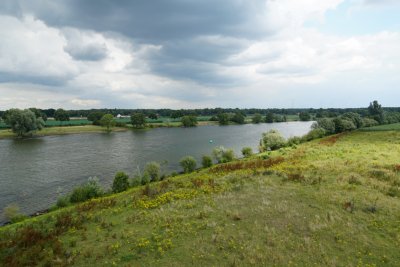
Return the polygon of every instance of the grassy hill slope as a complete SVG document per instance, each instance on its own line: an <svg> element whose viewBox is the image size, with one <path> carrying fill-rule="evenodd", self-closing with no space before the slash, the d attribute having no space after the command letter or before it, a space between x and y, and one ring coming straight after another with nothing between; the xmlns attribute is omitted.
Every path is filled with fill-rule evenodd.
<svg viewBox="0 0 400 267"><path fill-rule="evenodd" d="M175 177L109 197L90 201L76 206L63 209L0 229L0 264L7 266L37 265L54 266L72 265L77 266L241 266L245 265L274 266L400 266L400 132L392 131L376 132L357 132L330 137L272 153L270 160L263 155L214 167L191 174Z"/></svg>

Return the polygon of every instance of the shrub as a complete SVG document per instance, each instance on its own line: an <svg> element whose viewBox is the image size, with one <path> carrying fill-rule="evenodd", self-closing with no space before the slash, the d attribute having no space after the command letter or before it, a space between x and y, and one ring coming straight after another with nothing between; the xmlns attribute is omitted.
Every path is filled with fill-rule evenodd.
<svg viewBox="0 0 400 267"><path fill-rule="evenodd" d="M305 141L309 141L320 138L324 137L326 135L326 131L324 129L320 128L318 128L311 130L309 133L302 137L303 140Z"/></svg>
<svg viewBox="0 0 400 267"><path fill-rule="evenodd" d="M253 153L253 152L251 147L244 147L241 151L243 156L246 157L250 157Z"/></svg>
<svg viewBox="0 0 400 267"><path fill-rule="evenodd" d="M242 113L238 112L236 113L235 113L231 119L232 122L239 124L244 124L245 122L245 117Z"/></svg>
<svg viewBox="0 0 400 267"><path fill-rule="evenodd" d="M262 117L261 114L257 113L258 114L254 114L254 116L252 118L252 123L257 124L261 122L262 121Z"/></svg>
<svg viewBox="0 0 400 267"><path fill-rule="evenodd" d="M70 200L69 196L62 196L57 199L57 201L56 206L60 208L69 206L70 204Z"/></svg>
<svg viewBox="0 0 400 267"><path fill-rule="evenodd" d="M350 112L348 112L344 114L340 117L343 119L351 121L355 126L357 128L361 128L363 125L363 121L361 117L358 113Z"/></svg>
<svg viewBox="0 0 400 267"><path fill-rule="evenodd" d="M284 147L286 142L285 141L284 137L277 131L275 130L270 130L269 132L265 133L263 133L261 141L261 149L264 151L271 149L269 150L275 150Z"/></svg>
<svg viewBox="0 0 400 267"><path fill-rule="evenodd" d="M300 145L298 144L302 143L302 139L301 137L293 136L295 137L290 137L287 141L287 146L291 146Z"/></svg>
<svg viewBox="0 0 400 267"><path fill-rule="evenodd" d="M103 195L103 191L98 183L98 179L95 177L93 178L89 178L88 182L86 184L76 187L73 191L70 197L70 202L73 203L77 203L85 201Z"/></svg>
<svg viewBox="0 0 400 267"><path fill-rule="evenodd" d="M218 121L220 125L228 125L229 123L229 114L225 113L221 113L217 115Z"/></svg>
<svg viewBox="0 0 400 267"><path fill-rule="evenodd" d="M123 172L117 172L115 176L113 181L112 190L115 193L117 193L125 191L129 188L129 181L128 183L129 176Z"/></svg>
<svg viewBox="0 0 400 267"><path fill-rule="evenodd" d="M142 177L140 175L136 175L131 179L130 184L131 187L136 187L140 185L141 185L142 181Z"/></svg>
<svg viewBox="0 0 400 267"><path fill-rule="evenodd" d="M370 127L377 126L379 124L376 120L369 118L363 118L363 126L366 127Z"/></svg>
<svg viewBox="0 0 400 267"><path fill-rule="evenodd" d="M144 171L145 175L147 173L151 182L156 181L158 181L160 178L160 168L161 168L159 163L153 161L146 164Z"/></svg>
<svg viewBox="0 0 400 267"><path fill-rule="evenodd" d="M202 158L202 167L205 168L211 167L213 165L212 158L210 156L204 155Z"/></svg>
<svg viewBox="0 0 400 267"><path fill-rule="evenodd" d="M356 128L355 124L351 121L346 119L339 118L335 118L333 121L335 124L335 132L337 133L341 133L343 132L355 130Z"/></svg>
<svg viewBox="0 0 400 267"><path fill-rule="evenodd" d="M141 183L142 185L146 185L150 183L151 181L150 175L149 173L145 171L141 179Z"/></svg>
<svg viewBox="0 0 400 267"><path fill-rule="evenodd" d="M180 164L183 169L184 173L188 173L193 172L196 168L196 164L197 166L196 160L191 156L185 156L187 157L183 157L180 161Z"/></svg>
<svg viewBox="0 0 400 267"><path fill-rule="evenodd" d="M225 147L221 146L219 147L214 148L213 153L213 155L215 159L218 163L224 163L232 161L235 157L234 152L232 149L226 149Z"/></svg>
<svg viewBox="0 0 400 267"><path fill-rule="evenodd" d="M334 134L336 129L335 128L335 124L333 120L334 119L326 118L322 118L317 121L317 123L314 123L312 126L313 129L321 128L325 130L327 134Z"/></svg>
<svg viewBox="0 0 400 267"><path fill-rule="evenodd" d="M193 127L197 125L198 124L197 119L195 116L184 116L181 118L181 122L184 127Z"/></svg>
<svg viewBox="0 0 400 267"><path fill-rule="evenodd" d="M20 213L20 209L18 205L16 204L11 204L6 207L5 207L3 212L6 219L7 219L12 223L14 223L22 221L28 217Z"/></svg>

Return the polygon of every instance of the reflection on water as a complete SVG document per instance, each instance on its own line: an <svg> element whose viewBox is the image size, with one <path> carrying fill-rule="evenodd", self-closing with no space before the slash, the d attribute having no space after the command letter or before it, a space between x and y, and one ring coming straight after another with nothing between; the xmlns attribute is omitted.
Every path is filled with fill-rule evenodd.
<svg viewBox="0 0 400 267"><path fill-rule="evenodd" d="M48 207L53 204L59 195L69 192L73 187L86 181L88 177L97 176L105 187L112 183L113 175L118 171L124 171L130 174L149 161L168 161L165 167L166 171L179 170L179 158L190 154L199 160L203 154L211 154L213 147L221 145L234 149L238 156L242 147L249 146L256 151L262 133L272 129L277 129L286 137L306 134L309 130L312 122L291 122L289 123L261 124L257 125L250 124L233 126L204 126L193 128L161 128L149 130L134 131L106 134L80 134L60 136L53 136L20 140L0 140L0 210L11 203L16 203L24 212L29 214Z"/></svg>

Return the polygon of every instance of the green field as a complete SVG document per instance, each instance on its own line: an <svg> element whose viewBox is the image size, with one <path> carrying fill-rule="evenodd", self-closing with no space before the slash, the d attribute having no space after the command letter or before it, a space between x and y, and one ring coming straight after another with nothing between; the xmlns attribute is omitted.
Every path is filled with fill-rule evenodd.
<svg viewBox="0 0 400 267"><path fill-rule="evenodd" d="M191 174L168 178L161 182L153 183L148 187L135 188L126 192L63 209L0 229L0 265L7 266L35 265L52 266L72 265L77 266L244 266L250 265L261 266L400 266L400 153L400 132L392 131L354 132L312 141L294 148L283 149L272 154L272 160L264 160L259 154L250 159L220 165Z"/></svg>
<svg viewBox="0 0 400 267"><path fill-rule="evenodd" d="M66 126L60 127L55 126L53 127L47 127L43 129L40 131L36 132L35 136L39 136L60 135L68 134L83 133L97 133L106 131L102 127L93 125L84 125L82 126L72 126L64 127ZM3 138L11 138L15 136L10 129L4 129L0 131L0 139ZM127 128L115 127L111 130L116 131L125 131L126 129Z"/></svg>
<svg viewBox="0 0 400 267"><path fill-rule="evenodd" d="M400 123L397 123L395 124L379 125L377 126L365 128L362 129L362 131L399 131L400 129Z"/></svg>

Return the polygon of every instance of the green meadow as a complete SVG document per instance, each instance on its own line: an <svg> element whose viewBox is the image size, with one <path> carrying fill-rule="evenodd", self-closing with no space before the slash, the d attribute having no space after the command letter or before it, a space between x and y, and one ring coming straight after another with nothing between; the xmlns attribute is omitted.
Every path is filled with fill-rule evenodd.
<svg viewBox="0 0 400 267"><path fill-rule="evenodd" d="M94 266L248 266L400 266L400 142L400 131L358 131L332 136L272 152L255 155L249 158L218 165L192 173L167 178L162 181L135 188L119 194L93 200L0 228L0 265L5 266Z"/></svg>

